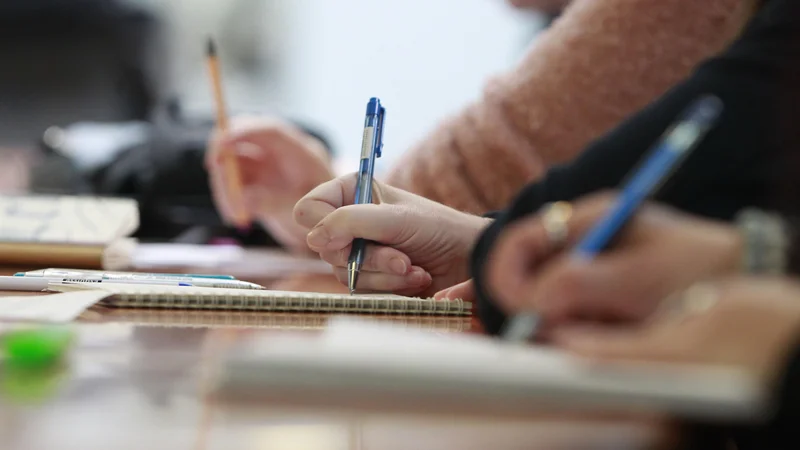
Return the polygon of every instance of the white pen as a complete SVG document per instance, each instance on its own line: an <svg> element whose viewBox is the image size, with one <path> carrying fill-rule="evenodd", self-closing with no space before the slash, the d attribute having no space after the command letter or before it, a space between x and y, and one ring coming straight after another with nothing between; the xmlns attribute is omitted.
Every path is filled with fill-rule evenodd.
<svg viewBox="0 0 800 450"><path fill-rule="evenodd" d="M172 286L192 286L192 284L184 282L156 281L134 280L110 280L75 278L56 278L34 277L0 276L0 291L46 291L50 286L60 284L97 284L101 283L110 284L126 284L149 285Z"/></svg>
<svg viewBox="0 0 800 450"><path fill-rule="evenodd" d="M9 276L0 276L0 291L43 291L47 289L50 283L49 279L39 278L32 278Z"/></svg>
<svg viewBox="0 0 800 450"><path fill-rule="evenodd" d="M222 276L210 276L183 274L167 274L124 272L85 271L70 269L46 269L37 271L16 273L16 277L46 278L57 280L64 278L81 279L102 279L109 283L116 283L124 281L136 281L147 284L163 281L169 283L185 282L197 287L225 288L234 289L256 289L261 290L265 288L257 284Z"/></svg>

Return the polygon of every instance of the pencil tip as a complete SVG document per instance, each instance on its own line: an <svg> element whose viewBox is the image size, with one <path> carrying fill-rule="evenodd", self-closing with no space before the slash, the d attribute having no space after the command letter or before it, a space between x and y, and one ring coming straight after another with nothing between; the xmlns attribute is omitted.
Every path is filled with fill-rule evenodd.
<svg viewBox="0 0 800 450"><path fill-rule="evenodd" d="M216 45L214 40L213 37L209 36L207 40L207 56L212 57L216 56L217 51L216 50Z"/></svg>

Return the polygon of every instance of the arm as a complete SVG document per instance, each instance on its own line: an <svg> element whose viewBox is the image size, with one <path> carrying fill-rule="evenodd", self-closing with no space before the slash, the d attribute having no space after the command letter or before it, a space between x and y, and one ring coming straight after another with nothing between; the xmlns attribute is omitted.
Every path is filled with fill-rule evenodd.
<svg viewBox="0 0 800 450"><path fill-rule="evenodd" d="M720 122L655 199L699 216L728 220L738 211L749 206L770 208L772 177L781 165L776 155L782 148L782 139L776 138L778 101L782 93L781 82L793 63L799 27L788 0L773 0L753 23L742 38L723 54L705 63L687 80L592 145L573 163L551 169L542 180L526 187L508 209L481 236L473 253L472 271L479 300L478 307L488 332L498 332L505 318L496 307L483 281L484 265L498 235L511 223L536 211L546 202L575 199L593 191L616 187L689 102L704 93L714 93L723 100L726 109Z"/></svg>
<svg viewBox="0 0 800 450"><path fill-rule="evenodd" d="M542 176L549 165L571 160L591 141L686 77L699 62L723 49L739 32L749 11L744 5L752 0L603 0L574 0L549 30L541 35L515 69L488 84L481 99L444 123L402 159L388 178L389 183L464 211L478 214L505 206L523 185Z"/></svg>

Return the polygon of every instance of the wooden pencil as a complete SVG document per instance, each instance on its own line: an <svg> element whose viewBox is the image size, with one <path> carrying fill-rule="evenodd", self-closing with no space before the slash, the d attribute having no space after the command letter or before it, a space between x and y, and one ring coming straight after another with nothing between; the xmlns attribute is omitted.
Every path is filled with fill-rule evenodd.
<svg viewBox="0 0 800 450"><path fill-rule="evenodd" d="M212 87L216 113L216 121L218 129L223 133L227 132L229 125L225 98L222 83L220 64L217 49L213 38L209 37L207 43L207 64ZM243 206L243 191L240 172L236 155L231 152L226 152L222 162L228 185L228 191L232 197L235 226L244 228L250 225L250 220Z"/></svg>

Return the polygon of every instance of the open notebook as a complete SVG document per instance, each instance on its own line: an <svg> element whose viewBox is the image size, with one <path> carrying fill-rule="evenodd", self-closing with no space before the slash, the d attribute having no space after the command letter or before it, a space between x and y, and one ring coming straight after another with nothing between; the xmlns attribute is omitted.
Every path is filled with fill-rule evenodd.
<svg viewBox="0 0 800 450"><path fill-rule="evenodd" d="M349 408L374 408L404 412L527 416L542 413L586 412L621 413L660 413L698 419L745 420L762 417L767 403L760 385L746 374L729 368L679 365L631 363L591 363L553 349L510 344L478 335L434 333L416 330L392 328L348 318L336 318L321 335L272 336L245 341L227 354L222 375L216 389L217 393L232 400L293 402L305 406Z"/></svg>
<svg viewBox="0 0 800 450"><path fill-rule="evenodd" d="M459 299L449 300L435 300L431 298L415 298L386 294L359 294L355 295L264 290L235 289L153 285L119 284L103 283L101 284L54 284L48 289L64 292L70 292L78 290L100 290L108 293L99 304L104 306L126 308L145 308L191 310L234 310L276 312L360 313L459 316L470 315L472 305Z"/></svg>
<svg viewBox="0 0 800 450"><path fill-rule="evenodd" d="M0 196L0 263L8 265L63 266L82 268L101 268L114 269L128 267L135 244L133 240L127 239L139 226L138 206L134 200L91 197L26 195L22 196Z"/></svg>

